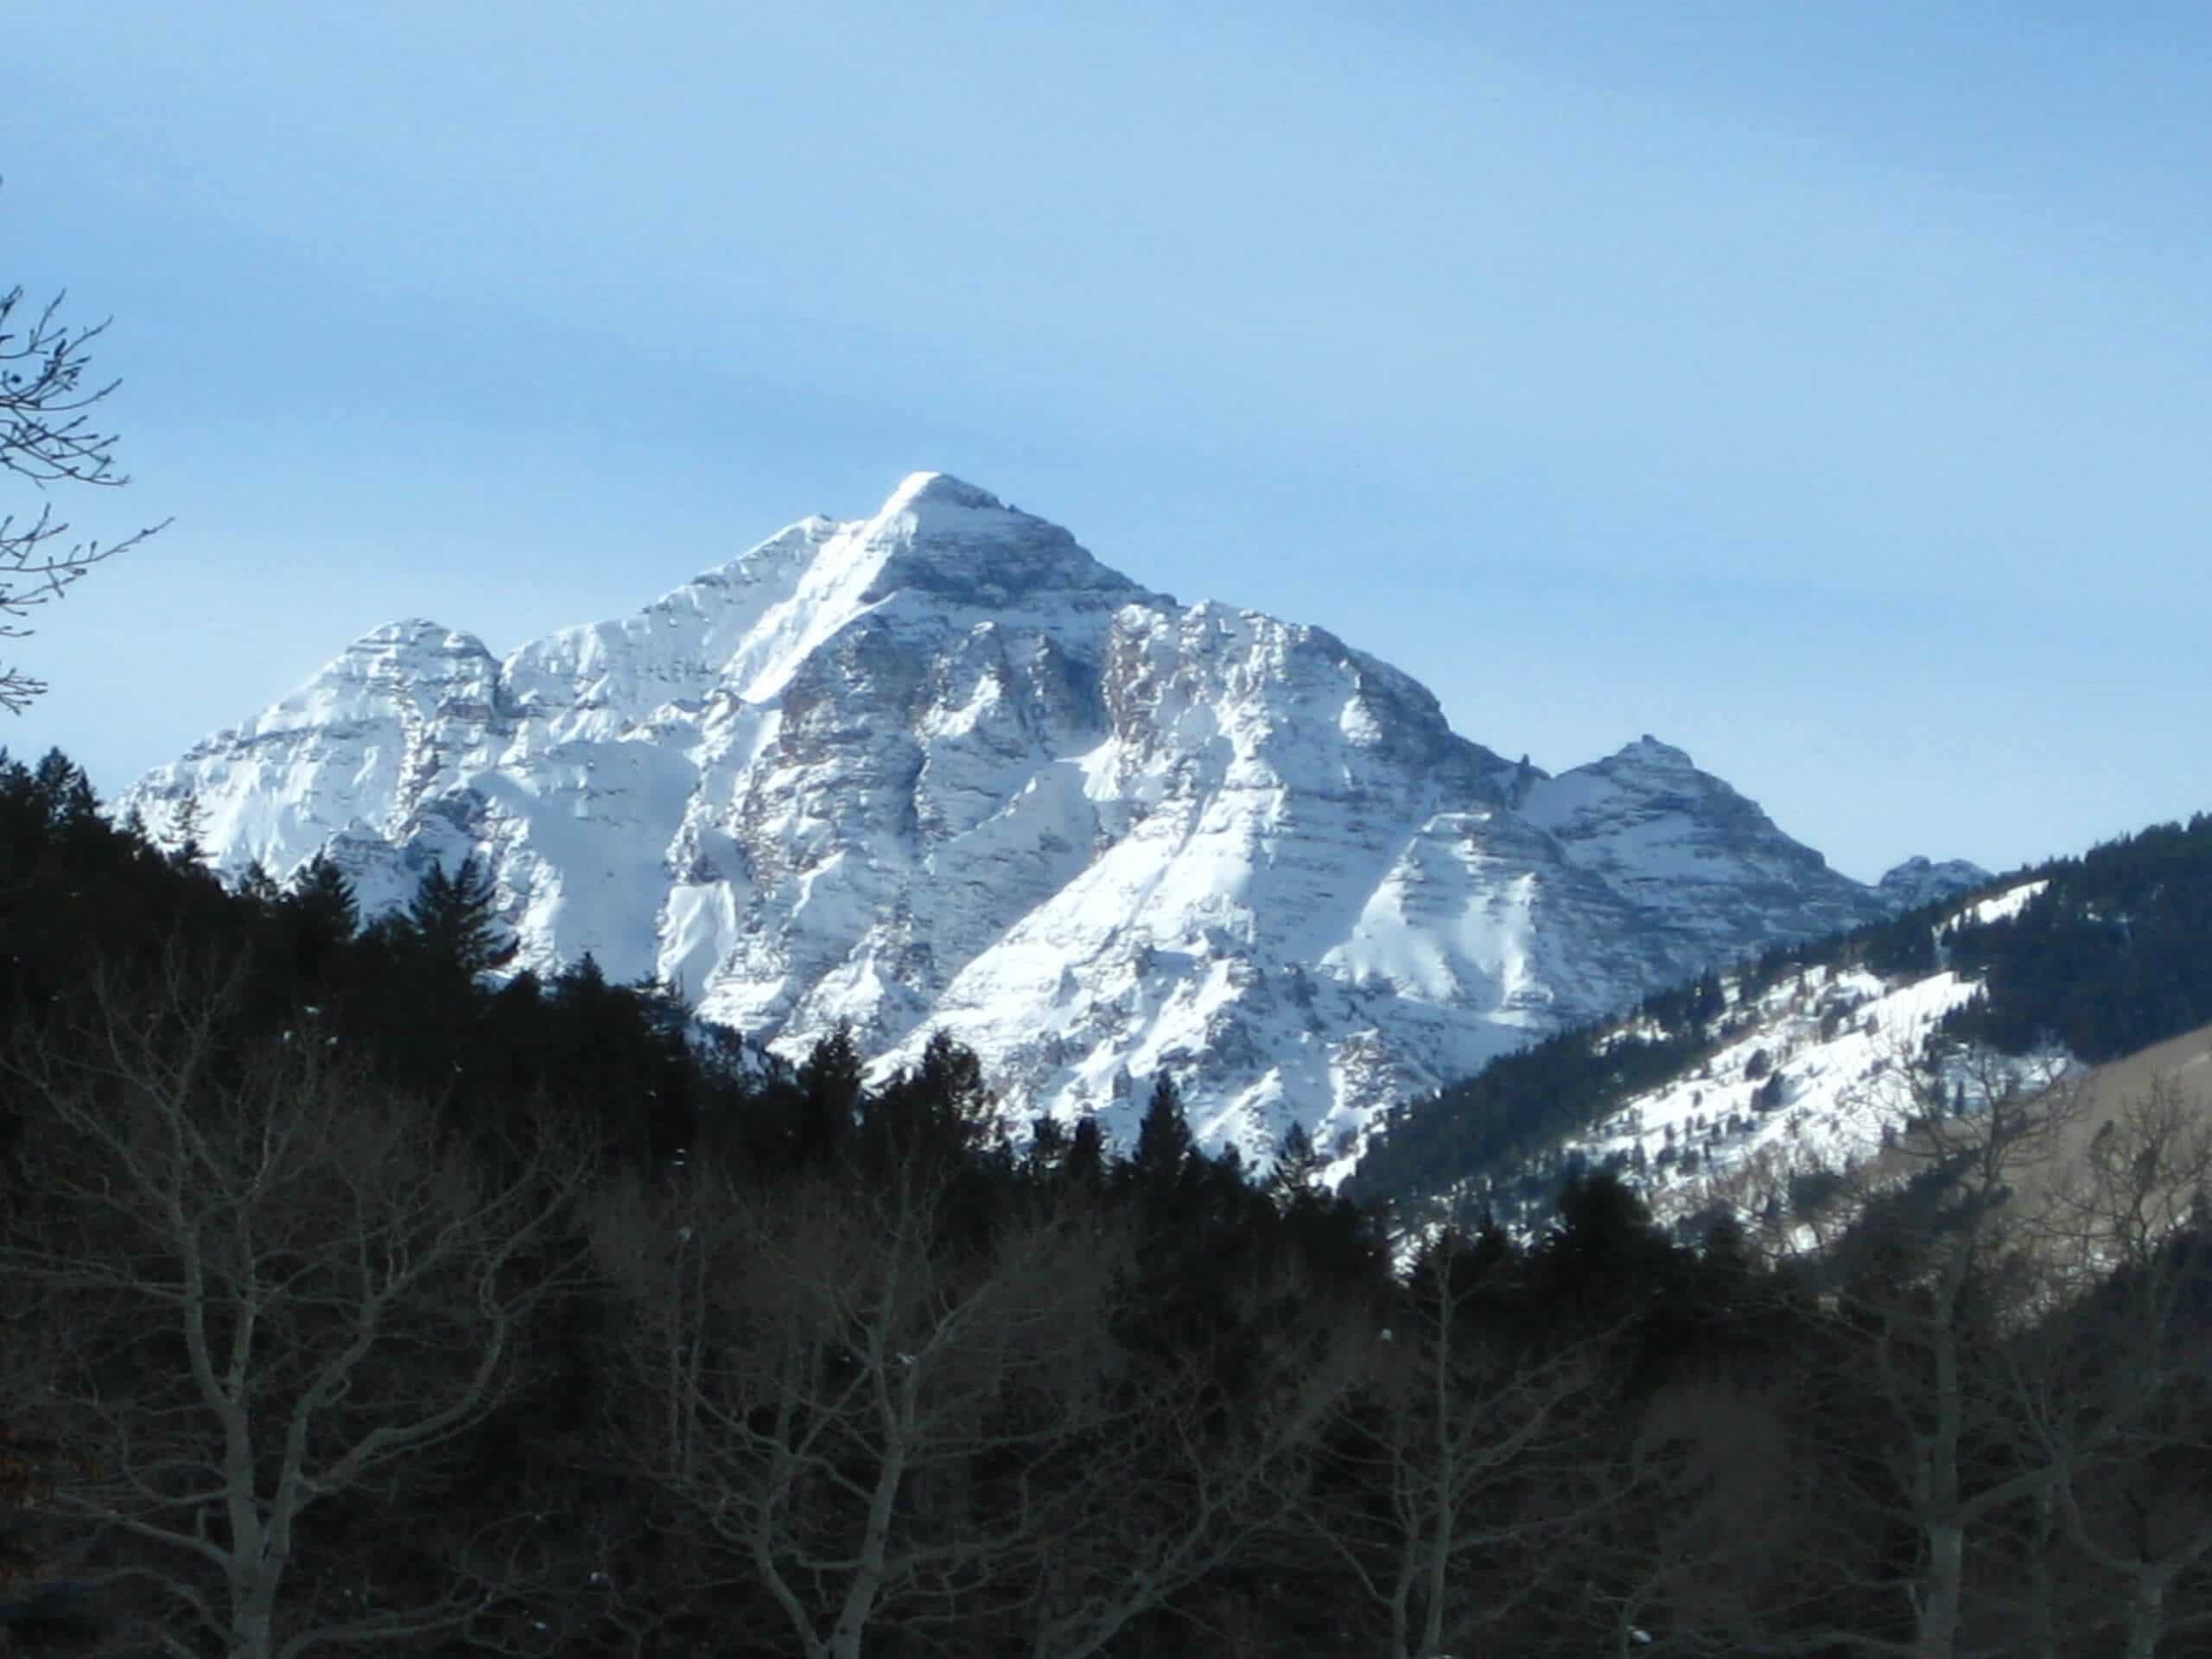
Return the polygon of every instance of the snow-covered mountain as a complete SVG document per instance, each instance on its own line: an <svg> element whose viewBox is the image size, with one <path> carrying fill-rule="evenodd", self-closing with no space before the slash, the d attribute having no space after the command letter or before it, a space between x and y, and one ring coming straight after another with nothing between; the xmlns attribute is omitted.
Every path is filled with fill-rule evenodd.
<svg viewBox="0 0 2212 1659"><path fill-rule="evenodd" d="M1420 683L1318 628L1150 592L1099 563L1065 531L943 474L915 474L867 520L806 519L623 620L559 632L497 659L474 636L417 620L376 629L275 707L149 774L122 798L158 830L191 797L209 854L233 873L256 861L280 879L321 849L353 874L370 909L404 899L430 859L487 858L525 965L546 970L593 952L611 977L658 976L715 1018L795 1056L843 1020L886 1065L910 1056L939 1027L977 1049L1012 1108L1128 1123L1154 1072L1175 1073L1203 1137L1263 1149L1294 1119L1325 1146L1346 1142L1376 1109L1473 1070L1494 1054L1756 946L1828 932L1981 878L1979 870L1916 861L1871 888L1840 875L1679 750L1649 738L1554 778L1454 734Z"/></svg>

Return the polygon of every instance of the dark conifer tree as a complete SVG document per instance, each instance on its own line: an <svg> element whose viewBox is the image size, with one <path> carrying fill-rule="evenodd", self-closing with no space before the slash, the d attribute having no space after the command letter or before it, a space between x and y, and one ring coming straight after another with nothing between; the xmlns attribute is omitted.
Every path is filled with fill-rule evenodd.
<svg viewBox="0 0 2212 1659"><path fill-rule="evenodd" d="M360 916L353 884L327 853L318 852L295 874L286 899L297 925L332 946L350 943L359 930Z"/></svg>
<svg viewBox="0 0 2212 1659"><path fill-rule="evenodd" d="M817 1041L798 1071L793 1154L802 1164L830 1158L844 1145L855 1125L861 1095L861 1062L849 1024L842 1021L835 1030Z"/></svg>
<svg viewBox="0 0 2212 1659"><path fill-rule="evenodd" d="M238 880L234 891L240 899L266 912L272 910L283 896L281 888L257 858L251 861Z"/></svg>
<svg viewBox="0 0 2212 1659"><path fill-rule="evenodd" d="M206 851L202 837L204 828L204 813L195 797L188 793L177 801L172 811L170 829L171 849L168 857L181 869L198 869L205 864Z"/></svg>
<svg viewBox="0 0 2212 1659"><path fill-rule="evenodd" d="M345 957L360 932L359 914L351 882L327 855L319 852L264 909L267 918L265 974L276 981L271 1007L296 1002L318 1007L333 1000L346 978Z"/></svg>
<svg viewBox="0 0 2212 1659"><path fill-rule="evenodd" d="M1108 1173L1108 1159L1100 1127L1095 1116L1086 1111L1076 1122L1061 1168L1064 1178L1071 1184L1095 1188L1103 1186Z"/></svg>
<svg viewBox="0 0 2212 1659"><path fill-rule="evenodd" d="M1303 1125L1294 1122L1287 1132L1267 1179L1266 1189L1280 1208L1287 1211L1313 1200L1319 1192L1321 1160Z"/></svg>
<svg viewBox="0 0 2212 1659"><path fill-rule="evenodd" d="M545 986L533 971L525 969L515 974L490 997L478 1034L478 1049L482 1057L480 1069L512 1098L546 1094L549 1071L557 1070L558 1058L549 1052L545 1040L549 1029L558 1031L559 1023L547 1020Z"/></svg>
<svg viewBox="0 0 2212 1659"><path fill-rule="evenodd" d="M495 887L489 873L471 853L449 876L440 863L433 862L424 874L406 912L403 937L407 945L444 976L473 983L479 976L505 965L513 957L518 945L499 921L494 908Z"/></svg>
<svg viewBox="0 0 2212 1659"><path fill-rule="evenodd" d="M85 773L58 748L52 748L41 758L32 772L31 782L35 796L47 812L49 822L59 823L66 815L68 804L86 785Z"/></svg>
<svg viewBox="0 0 2212 1659"><path fill-rule="evenodd" d="M1615 1172L1572 1173L1560 1193L1555 1226L1534 1253L1531 1264L1537 1285L1564 1316L1579 1316L1603 1324L1614 1319L1664 1286L1679 1254L1665 1233L1653 1224L1643 1198Z"/></svg>
<svg viewBox="0 0 2212 1659"><path fill-rule="evenodd" d="M902 1071L872 1097L862 1098L862 1118L878 1153L901 1159L933 1158L956 1161L983 1150L995 1141L995 1096L987 1085L976 1055L941 1030L931 1035L918 1066Z"/></svg>
<svg viewBox="0 0 2212 1659"><path fill-rule="evenodd" d="M1128 1166L1132 1178L1142 1189L1157 1193L1173 1189L1181 1177L1193 1151L1193 1141L1179 1088L1171 1074L1164 1070L1156 1074L1153 1090L1140 1127L1135 1147Z"/></svg>
<svg viewBox="0 0 2212 1659"><path fill-rule="evenodd" d="M1025 1173L1039 1179L1048 1179L1062 1171L1068 1153L1070 1135L1067 1127L1049 1115L1040 1115L1031 1119L1030 1139L1022 1166Z"/></svg>

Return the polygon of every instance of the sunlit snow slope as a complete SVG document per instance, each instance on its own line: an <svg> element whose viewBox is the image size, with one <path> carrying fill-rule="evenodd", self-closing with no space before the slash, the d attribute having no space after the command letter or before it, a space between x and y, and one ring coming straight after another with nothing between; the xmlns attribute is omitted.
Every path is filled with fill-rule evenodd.
<svg viewBox="0 0 2212 1659"><path fill-rule="evenodd" d="M978 1050L1013 1109L1100 1114L1125 1133L1154 1072L1177 1075L1204 1137L1264 1151L1293 1119L1340 1145L1378 1108L1472 1070L1491 1055L1751 947L1821 933L1900 908L1901 896L1844 879L1680 751L1649 739L1554 779L1452 734L1424 687L1319 629L1149 592L1100 564L1065 531L942 474L916 474L865 521L805 520L622 620L563 631L496 659L474 636L416 620L375 630L275 707L149 775L123 798L158 831L193 797L210 853L233 874L256 861L280 879L323 849L355 875L371 909L403 899L429 861L486 856L527 966L548 970L592 952L611 977L659 976L721 1020L792 1056L845 1020L866 1049L895 1063L941 1027Z"/></svg>
<svg viewBox="0 0 2212 1659"><path fill-rule="evenodd" d="M1932 1071L1929 1049L1947 1015L1967 1003L1982 987L1947 963L1955 931L2014 917L2049 884L2031 878L1948 908L1931 925L1936 970L1887 976L1846 959L1807 964L1754 988L1733 973L1719 976L1718 1034L1671 1077L1618 1096L1582 1130L1564 1135L1529 1164L1438 1180L1409 1197L1408 1217L1465 1226L1523 1196L1530 1175L1547 1205L1566 1168L1616 1169L1640 1190L1657 1219L1673 1224L1725 1215L1799 1244L1798 1195L1876 1156L1933 1097L1976 1110L1991 1086L2031 1085L2066 1072L2073 1062L2054 1046L2017 1058L1938 1042ZM1626 1042L1675 1037L1638 1012L1597 1030L1592 1041L1600 1055ZM1351 1173L1349 1159L1332 1175Z"/></svg>

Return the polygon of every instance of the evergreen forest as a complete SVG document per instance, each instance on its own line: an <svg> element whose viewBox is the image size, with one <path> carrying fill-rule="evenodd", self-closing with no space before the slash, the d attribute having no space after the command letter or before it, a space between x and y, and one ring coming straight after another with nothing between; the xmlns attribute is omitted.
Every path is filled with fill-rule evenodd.
<svg viewBox="0 0 2212 1659"><path fill-rule="evenodd" d="M1573 1175L1542 1228L1394 1236L1385 1207L1331 1195L1296 1135L1263 1175L1195 1146L1172 1083L1156 1086L1134 1147L1109 1149L1093 1123L1007 1125L973 1055L939 1039L915 1067L871 1086L842 1036L790 1068L702 1024L661 987L610 983L588 958L550 980L515 972L480 870L430 868L404 911L365 919L335 868L224 886L188 836L168 850L103 815L81 772L60 754L0 766L0 1637L10 1649L285 1659L321 1654L1084 1659L1088 1656L1527 1656L2212 1655L2212 1241L2202 1126L2163 1090L2115 1119L2064 1201L2024 1210L2011 1182L2065 1101L2022 1096L1921 1145L1922 1165L1816 1255L1768 1262L1725 1224L1691 1244L1657 1227L1614 1175ZM2169 915L2202 916L2203 821L2055 868L2044 901L1972 942L1990 987L1978 1034L2205 1017ZM1510 1138L1677 1060L1690 1036L1614 1054L1602 1077L1563 1039L1518 1063L1528 1100L1478 1078L1460 1106L1470 1134ZM2044 972L2026 943L2043 931L2094 941L2078 976ZM1662 1009L1686 1033L1713 1019L1711 981ZM2155 1013L2118 989L2162 975Z"/></svg>

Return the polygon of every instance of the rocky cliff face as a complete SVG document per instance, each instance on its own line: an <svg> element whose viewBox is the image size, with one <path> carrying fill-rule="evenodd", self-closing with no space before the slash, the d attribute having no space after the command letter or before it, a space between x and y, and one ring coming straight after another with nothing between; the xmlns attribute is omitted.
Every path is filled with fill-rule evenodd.
<svg viewBox="0 0 2212 1659"><path fill-rule="evenodd" d="M376 630L276 707L149 775L124 798L158 829L187 795L199 802L206 845L232 872L257 861L280 879L322 849L354 874L369 909L404 899L429 859L487 858L526 965L550 969L592 951L610 976L659 976L716 1018L794 1056L845 1020L865 1048L895 1064L942 1027L978 1050L1013 1108L1131 1122L1153 1072L1176 1072L1202 1135L1262 1150L1294 1119L1326 1147L1351 1136L1373 1111L1568 1020L1596 1014L1736 951L1873 918L1958 871L1921 867L1877 890L1845 879L1680 751L1650 739L1554 778L1453 734L1424 687L1319 629L1148 592L1097 563L1065 531L946 475L921 474L863 522L804 521L622 620L561 632L496 660L474 637L417 620Z"/></svg>

